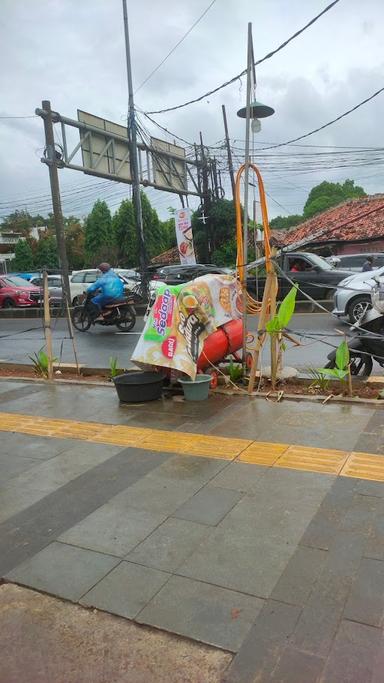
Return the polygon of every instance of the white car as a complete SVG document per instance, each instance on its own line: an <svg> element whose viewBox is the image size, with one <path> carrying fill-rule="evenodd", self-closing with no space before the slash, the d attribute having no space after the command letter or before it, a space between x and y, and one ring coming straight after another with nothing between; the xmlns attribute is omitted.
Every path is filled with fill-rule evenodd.
<svg viewBox="0 0 384 683"><path fill-rule="evenodd" d="M74 306L80 303L79 297L86 292L90 284L94 283L101 275L101 272L97 269L87 269L79 271L74 271L69 277L71 301L73 306ZM135 272L137 271L115 268L114 271L120 276L124 283L126 291L131 291L141 277Z"/></svg>
<svg viewBox="0 0 384 683"><path fill-rule="evenodd" d="M372 289L376 285L374 277L384 277L384 267L351 275L338 283L334 296L334 305L333 314L339 317L348 317L351 323L355 324L364 313L368 309L372 307L371 298Z"/></svg>

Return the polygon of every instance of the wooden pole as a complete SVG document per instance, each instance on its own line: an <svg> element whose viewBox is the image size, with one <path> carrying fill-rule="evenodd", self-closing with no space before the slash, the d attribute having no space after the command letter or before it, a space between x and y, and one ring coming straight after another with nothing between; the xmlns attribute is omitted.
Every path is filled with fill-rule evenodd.
<svg viewBox="0 0 384 683"><path fill-rule="evenodd" d="M273 273L268 273L266 279L261 308L258 322L256 346L252 353L252 361L248 389L248 393L251 394L254 389L255 380L259 359L259 355L265 340L265 326L268 315L268 310L270 299Z"/></svg>
<svg viewBox="0 0 384 683"><path fill-rule="evenodd" d="M72 321L69 306L67 301L66 304L66 308L67 322L69 333L71 340L73 348L74 355L78 376L80 373L80 369L78 361L76 345L74 336L73 329Z"/></svg>
<svg viewBox="0 0 384 683"><path fill-rule="evenodd" d="M276 386L277 367L278 361L277 347L278 335L274 332L271 336L271 374L272 390L275 390ZM271 319L275 316L276 312L276 299L278 287L278 283L276 274L273 270L272 275L272 280L270 302L270 313Z"/></svg>
<svg viewBox="0 0 384 683"><path fill-rule="evenodd" d="M43 275L43 285L44 307L44 331L46 343L48 360L48 379L52 380L53 376L53 364L52 343L51 320L50 313L49 298L48 279L47 272L44 268Z"/></svg>

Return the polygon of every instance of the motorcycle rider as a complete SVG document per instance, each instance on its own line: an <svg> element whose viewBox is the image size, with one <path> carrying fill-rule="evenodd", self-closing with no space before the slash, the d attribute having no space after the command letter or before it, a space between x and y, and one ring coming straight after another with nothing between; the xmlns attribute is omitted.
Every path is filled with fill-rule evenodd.
<svg viewBox="0 0 384 683"><path fill-rule="evenodd" d="M124 284L117 274L113 271L109 263L103 262L98 267L102 274L102 276L89 286L87 290L87 294L101 290L101 292L91 299L92 306L89 307L89 311L93 322L103 319L102 309L109 304L121 299L124 294Z"/></svg>

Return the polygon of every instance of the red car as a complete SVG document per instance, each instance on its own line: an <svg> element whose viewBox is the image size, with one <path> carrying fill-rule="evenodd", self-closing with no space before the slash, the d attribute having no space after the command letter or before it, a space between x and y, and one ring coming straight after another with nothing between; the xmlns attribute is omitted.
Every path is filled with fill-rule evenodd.
<svg viewBox="0 0 384 683"><path fill-rule="evenodd" d="M20 277L16 276L0 275L0 308L23 307L38 306L43 300L40 288L29 284L29 282Z"/></svg>

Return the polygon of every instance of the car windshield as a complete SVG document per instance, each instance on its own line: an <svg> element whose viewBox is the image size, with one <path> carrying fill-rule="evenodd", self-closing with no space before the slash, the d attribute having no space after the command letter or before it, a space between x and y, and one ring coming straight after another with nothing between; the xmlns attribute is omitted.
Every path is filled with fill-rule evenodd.
<svg viewBox="0 0 384 683"><path fill-rule="evenodd" d="M323 270L331 270L333 269L330 263L327 262L326 259L316 254L311 254L310 257L311 261L317 266L318 266Z"/></svg>
<svg viewBox="0 0 384 683"><path fill-rule="evenodd" d="M20 277L16 276L8 276L2 278L5 283L10 286L23 287L29 287L30 283L26 280Z"/></svg>

